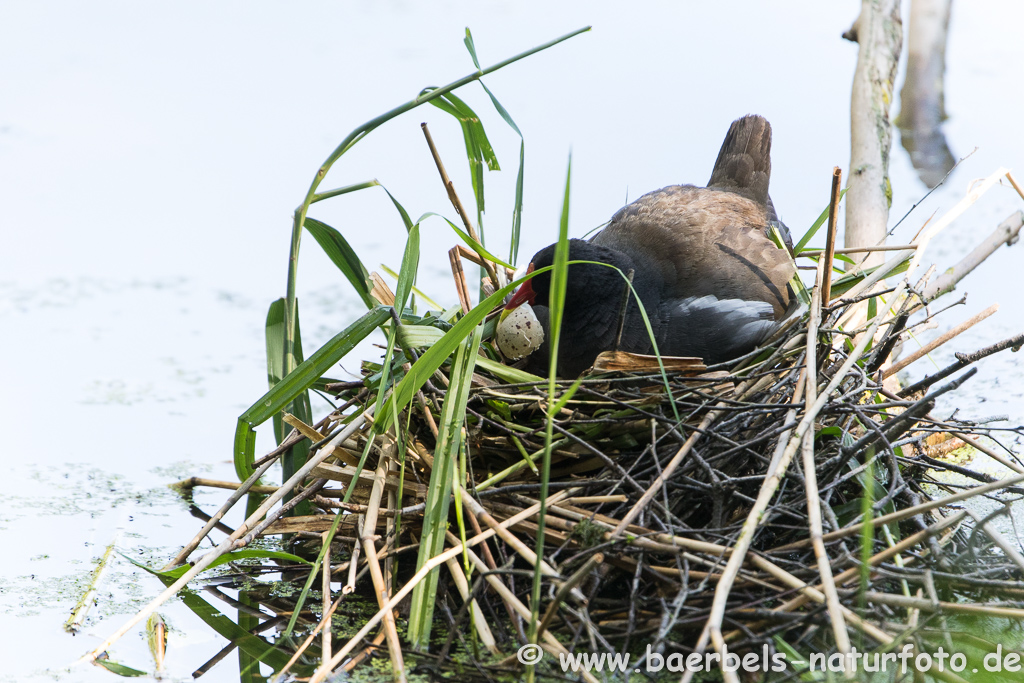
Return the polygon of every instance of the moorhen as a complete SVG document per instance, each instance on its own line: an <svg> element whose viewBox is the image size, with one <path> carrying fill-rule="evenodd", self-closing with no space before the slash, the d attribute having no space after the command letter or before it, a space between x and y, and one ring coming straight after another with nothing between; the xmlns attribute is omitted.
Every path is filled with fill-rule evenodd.
<svg viewBox="0 0 1024 683"><path fill-rule="evenodd" d="M677 184L647 194L619 210L603 230L587 241L572 238L569 243L569 260L590 260L614 265L624 273L634 270L633 285L649 317L661 355L701 357L709 365L733 359L752 350L775 330L795 300L788 285L796 271L791 255L768 237L774 226L792 250L788 229L779 221L769 195L771 127L763 117L750 115L731 123L706 188ZM645 354L654 352L637 304L631 296L622 319L625 280L615 270L601 265L570 264L556 372L563 377L576 377L592 365L599 352L615 349ZM550 271L525 282L507 303L506 314L524 303L530 303L546 334L551 280ZM539 374L548 374L547 333L543 345L527 357L526 369ZM530 268L537 269L553 264L554 244L535 254Z"/></svg>

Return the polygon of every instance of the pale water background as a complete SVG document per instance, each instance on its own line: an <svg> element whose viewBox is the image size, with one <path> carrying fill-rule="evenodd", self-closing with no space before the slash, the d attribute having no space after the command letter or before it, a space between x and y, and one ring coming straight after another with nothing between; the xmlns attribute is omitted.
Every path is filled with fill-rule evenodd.
<svg viewBox="0 0 1024 683"><path fill-rule="evenodd" d="M0 341L4 479L0 531L6 558L0 578L0 641L7 656L0 681L112 679L92 666L61 670L112 632L162 587L120 558L106 578L85 631L74 638L60 628L102 549L118 535L120 551L159 566L199 527L164 484L193 474L231 479L231 445L236 416L266 390L263 323L268 303L284 294L290 217L322 160L350 130L432 85L442 85L474 70L461 38L470 25L484 66L585 25L594 30L486 78L527 138L522 258L526 259L555 235L569 152L573 155L571 232L577 236L605 221L626 200L667 184L706 181L729 121L748 112L764 114L774 127L772 195L783 219L800 235L827 203L832 166L848 164L849 92L858 47L839 38L858 12L859 2L737 2L580 3L524 2L245 3L11 2L0 8ZM947 58L945 133L956 157L980 149L898 229L894 242L904 243L930 214L953 206L971 181L1003 165L1024 169L1024 137L1021 132L1024 5L1014 0L955 2ZM338 164L321 189L378 178L415 217L429 210L453 216L417 124L428 121L461 196L472 196L456 122L428 105L375 131ZM1020 286L1024 248L1003 249L961 286L969 303L942 316L947 329L998 300L1003 309L937 354L934 364L1023 331L1024 310ZM321 203L310 213L344 232L368 267L398 266L405 232L385 193L375 189ZM298 279L306 347L310 351L351 322L361 305L312 239L305 237ZM486 232L491 249L506 255L519 143L476 84L458 92L481 114L504 170L487 174ZM1005 413L1013 426L1024 422L1024 363L1006 351L981 363L979 375L941 409L970 419ZM934 242L928 256L944 269L1023 203L1009 187L997 187ZM173 604L162 611L172 627L168 658L173 678L183 680L225 643L182 607ZM446 255L456 236L437 219L425 225L420 286L446 303L455 300ZM893 221L926 192L897 141L892 153ZM115 644L113 658L141 669L151 665L139 631ZM238 678L234 654L202 679L226 682ZM211 512L224 494L198 492L197 502ZM372 351L365 347L343 364L353 371ZM263 430L257 451L268 451L273 437ZM916 377L935 368L923 359L912 372Z"/></svg>

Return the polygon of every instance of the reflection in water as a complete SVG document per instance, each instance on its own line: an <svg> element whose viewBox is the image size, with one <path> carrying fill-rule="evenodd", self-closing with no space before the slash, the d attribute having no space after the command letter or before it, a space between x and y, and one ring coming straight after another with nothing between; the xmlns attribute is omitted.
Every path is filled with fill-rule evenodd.
<svg viewBox="0 0 1024 683"><path fill-rule="evenodd" d="M901 110L896 121L901 133L901 143L910 155L911 161L921 180L930 188L936 186L954 165L955 161L941 129L942 122L946 117L944 107L944 80L947 34L952 0L912 0L909 26L907 71L901 94Z"/></svg>

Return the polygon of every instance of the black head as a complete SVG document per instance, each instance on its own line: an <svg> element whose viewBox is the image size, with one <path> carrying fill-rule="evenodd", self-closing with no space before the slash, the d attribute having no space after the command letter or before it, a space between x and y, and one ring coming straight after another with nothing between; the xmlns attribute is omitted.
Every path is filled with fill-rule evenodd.
<svg viewBox="0 0 1024 683"><path fill-rule="evenodd" d="M617 270L595 263L569 264L566 294L566 310L578 305L602 306L604 296L611 296L617 302L622 293L623 281ZM591 261L613 265L625 273L634 267L632 261L625 254L578 239L570 239L568 261ZM506 307L512 309L524 303L529 303L534 306L549 306L551 283L551 270L537 275L522 285ZM531 270L539 270L553 265L556 244L552 244L536 253L531 261Z"/></svg>

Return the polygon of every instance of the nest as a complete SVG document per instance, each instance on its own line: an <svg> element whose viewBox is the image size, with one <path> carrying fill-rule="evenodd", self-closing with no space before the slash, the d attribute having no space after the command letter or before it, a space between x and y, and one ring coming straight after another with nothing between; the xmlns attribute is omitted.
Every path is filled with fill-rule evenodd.
<svg viewBox="0 0 1024 683"><path fill-rule="evenodd" d="M452 325L438 317L391 313L398 346L389 367L365 361L362 380L328 385L340 405L314 426L285 414L291 433L170 566L180 564L242 493L273 496L221 545L189 570L184 582L224 555L266 536L281 536L306 563L270 553L215 580L246 593L246 604L276 615L251 628L306 636L240 641L280 672L321 679L374 658L389 657L396 680L409 671L458 671L482 680L522 672L521 645L534 642L552 656L537 665L537 674L596 681L590 670L559 668L559 657L578 652L628 652L639 658L711 652L782 654L789 660L780 680L806 669L807 653L846 653L853 643L863 649L932 651L950 637L945 618L965 614L1024 619L1024 557L994 526L960 501L982 495L1004 504L1024 491L1024 465L998 441L1014 431L935 417L936 400L972 377L978 359L1024 344L1024 334L968 355L911 386L899 387L894 373L956 334L893 363L908 330L932 317L907 325L934 297L929 275L885 289L883 277L916 264L927 235L873 271L833 283L821 263L806 310L754 353L721 366L705 367L696 359L662 359L608 352L582 380L550 382L504 365L492 339L494 324L481 325L423 381L405 405L382 401L381 383L392 377L392 400L419 359ZM308 438L308 464L280 488L252 486L275 458ZM1015 472L1001 481L954 463L945 456L966 446ZM466 315L469 298L461 266L453 269ZM395 301L377 277L373 295L384 306ZM277 573L292 592L251 579ZM944 680L963 680L949 670L929 674ZM194 478L181 484L233 486Z"/></svg>

